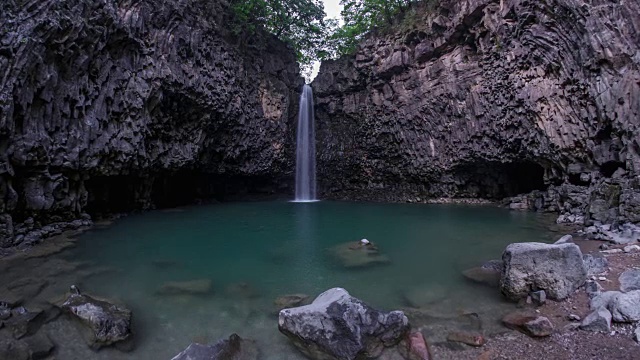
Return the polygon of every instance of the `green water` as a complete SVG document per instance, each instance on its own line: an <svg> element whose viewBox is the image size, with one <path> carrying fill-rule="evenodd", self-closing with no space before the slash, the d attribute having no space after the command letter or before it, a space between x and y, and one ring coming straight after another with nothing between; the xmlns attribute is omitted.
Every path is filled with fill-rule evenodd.
<svg viewBox="0 0 640 360"><path fill-rule="evenodd" d="M85 268L101 270L77 280L85 292L120 299L133 310L136 348L131 354L115 351L85 352L85 344L59 349L60 359L169 359L193 341L210 342L234 332L257 341L264 359L302 359L279 332L273 302L279 294L304 293L314 296L329 288L341 287L374 306L388 310L409 307L405 293L418 289L442 296L424 309L432 318L435 311L446 317L469 312L480 314L485 332L492 329L503 309L512 306L503 302L496 289L471 283L461 276L461 271L499 257L505 246L513 242L533 241L550 242L556 235L549 231L548 219L536 214L516 212L489 206L348 203L323 201L314 203L264 202L219 204L168 211L156 211L122 218L106 229L94 230L82 235L76 248L64 254L66 259L86 263ZM329 250L337 244L368 238L392 261L388 264L356 269L345 268ZM213 293L203 296L160 296L155 292L164 282L200 279L212 279ZM245 283L254 296L247 296L228 290L239 283ZM413 325L424 326L428 335L430 323Z"/></svg>

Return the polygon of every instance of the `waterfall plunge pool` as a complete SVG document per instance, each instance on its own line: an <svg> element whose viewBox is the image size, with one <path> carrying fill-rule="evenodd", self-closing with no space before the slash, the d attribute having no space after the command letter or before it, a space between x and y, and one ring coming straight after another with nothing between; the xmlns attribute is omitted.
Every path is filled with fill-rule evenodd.
<svg viewBox="0 0 640 360"><path fill-rule="evenodd" d="M386 310L405 309L414 327L421 327L430 342L437 344L446 327L481 326L485 333L502 331L498 319L516 306L501 299L498 289L470 282L461 275L461 271L499 257L508 243L529 241L550 242L557 236L552 230L553 219L540 214L515 212L491 206L353 203L325 201L313 203L282 202L227 203L150 212L121 218L106 228L92 230L81 235L75 247L49 257L32 259L1 273L2 281L14 281L22 277L46 277L47 286L24 306L35 306L65 293L71 284L76 284L86 293L119 300L134 312L135 349L127 354L109 347L97 352L89 350L75 326L64 316L44 325L43 329L57 345L56 359L169 359L193 342L210 343L234 333L256 340L262 359L304 359L278 331L274 299L285 294L305 293L314 297L331 287L342 287L372 306ZM347 268L333 253L335 246L363 238L374 242L390 263L360 268ZM161 295L158 290L165 282L209 279L212 283L212 292L202 295ZM469 322L465 315L476 314L475 325Z"/></svg>

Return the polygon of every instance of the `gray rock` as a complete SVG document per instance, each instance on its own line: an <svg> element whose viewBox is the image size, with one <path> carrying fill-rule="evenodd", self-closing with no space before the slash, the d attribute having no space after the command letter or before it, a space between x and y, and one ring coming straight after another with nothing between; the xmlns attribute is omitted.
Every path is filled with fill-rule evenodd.
<svg viewBox="0 0 640 360"><path fill-rule="evenodd" d="M633 322L640 321L640 290L635 290L626 293L622 293L617 296L613 297L610 305L610 309L614 321L621 322Z"/></svg>
<svg viewBox="0 0 640 360"><path fill-rule="evenodd" d="M586 316L580 326L580 328L587 331L598 332L609 332L610 330L612 315L606 308L601 307Z"/></svg>
<svg viewBox="0 0 640 360"><path fill-rule="evenodd" d="M623 249L625 253L636 252L640 251L640 246L636 245L627 245L629 246L625 246Z"/></svg>
<svg viewBox="0 0 640 360"><path fill-rule="evenodd" d="M279 318L279 328L281 332L288 336L303 353L313 359L330 359L334 358L352 360L357 358L376 357L382 352L383 348L397 344L409 330L409 321L402 311L383 312L373 309L361 301L349 295L346 290L339 288L333 288L322 293L309 305L280 311Z"/></svg>
<svg viewBox="0 0 640 360"><path fill-rule="evenodd" d="M587 280L585 283L585 290L589 298L592 299L597 296L600 295L603 289L602 287L597 281L593 280Z"/></svg>
<svg viewBox="0 0 640 360"><path fill-rule="evenodd" d="M608 261L605 257L601 256L595 256L591 254L584 254L583 259L584 263L587 270L587 276L591 276L600 274L605 273L608 269Z"/></svg>
<svg viewBox="0 0 640 360"><path fill-rule="evenodd" d="M639 343L640 343L640 326L638 326L634 331L634 340Z"/></svg>
<svg viewBox="0 0 640 360"><path fill-rule="evenodd" d="M190 344L187 348L170 360L256 360L258 357L258 350L254 342L240 338L237 334L233 334L227 339L223 339L212 345L204 345L196 343Z"/></svg>
<svg viewBox="0 0 640 360"><path fill-rule="evenodd" d="M577 322L582 320L581 319L580 316L579 316L575 314L569 314L567 318L568 318L568 320Z"/></svg>
<svg viewBox="0 0 640 360"><path fill-rule="evenodd" d="M635 290L625 293L617 291L607 291L591 299L590 305L591 309L596 310L600 308L606 308L611 312L613 321L620 322L634 322L640 320L640 290Z"/></svg>
<svg viewBox="0 0 640 360"><path fill-rule="evenodd" d="M537 305L542 305L546 303L546 292L543 290L538 290L540 291L535 291L530 293L533 302Z"/></svg>
<svg viewBox="0 0 640 360"><path fill-rule="evenodd" d="M633 269L628 269L621 274L618 279L620 283L620 290L623 292L627 292L635 290L640 290L640 269L632 268Z"/></svg>
<svg viewBox="0 0 640 360"><path fill-rule="evenodd" d="M131 340L132 335L131 330L131 311L123 307L114 305L107 300L95 298L87 295L71 293L61 305L61 309L80 322L84 331L86 340L89 346L94 349Z"/></svg>
<svg viewBox="0 0 640 360"><path fill-rule="evenodd" d="M500 287L503 294L513 301L526 297L532 291L545 290L547 297L554 300L563 300L584 284L587 274L579 247L574 244L551 245L540 243L516 243L508 245L503 254L504 267L500 282Z"/></svg>

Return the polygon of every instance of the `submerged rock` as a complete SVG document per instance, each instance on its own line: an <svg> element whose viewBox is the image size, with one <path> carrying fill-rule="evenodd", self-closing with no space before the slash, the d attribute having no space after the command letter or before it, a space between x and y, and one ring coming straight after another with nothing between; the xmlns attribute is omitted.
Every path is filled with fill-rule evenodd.
<svg viewBox="0 0 640 360"><path fill-rule="evenodd" d="M40 332L32 336L24 339L25 342L29 348L31 355L31 360L36 360L45 358L54 350L55 346L49 337L41 332Z"/></svg>
<svg viewBox="0 0 640 360"><path fill-rule="evenodd" d="M187 348L170 360L256 360L258 357L258 350L254 342L243 339L236 334L232 334L228 339L221 340L212 345L206 345L195 343L190 344Z"/></svg>
<svg viewBox="0 0 640 360"><path fill-rule="evenodd" d="M284 295L279 297L275 299L274 303L278 310L278 311L287 308L302 306L307 304L311 296L304 294L292 294L288 295Z"/></svg>
<svg viewBox="0 0 640 360"><path fill-rule="evenodd" d="M199 280L181 281L177 281L167 282L160 287L156 292L157 294L162 295L201 295L210 294L212 287L212 281L209 279L197 279Z"/></svg>
<svg viewBox="0 0 640 360"><path fill-rule="evenodd" d="M87 343L91 348L96 349L118 343L131 340L132 336L131 329L131 319L132 315L130 310L113 304L107 300L96 298L78 293L70 293L67 298L60 307L64 311L71 315L72 318L79 320L83 327Z"/></svg>
<svg viewBox="0 0 640 360"><path fill-rule="evenodd" d="M517 300L527 297L530 291L545 290L547 297L554 300L561 300L566 298L585 283L587 274L579 247L574 244L551 245L542 243L517 243L508 245L503 254L504 266L500 282L501 291L508 299Z"/></svg>
<svg viewBox="0 0 640 360"><path fill-rule="evenodd" d="M479 267L472 268L467 270L463 271L463 275L468 279L479 283L483 283L492 286L498 286L500 281L501 274L503 265L503 262L499 260L491 260Z"/></svg>
<svg viewBox="0 0 640 360"><path fill-rule="evenodd" d="M332 251L334 255L344 267L351 268L367 267L373 265L386 264L390 263L390 259L385 255L380 253L379 249L372 243L363 244L359 242L351 242L338 245L332 248Z"/></svg>
<svg viewBox="0 0 640 360"><path fill-rule="evenodd" d="M419 308L427 306L431 304L439 302L445 299L448 293L448 289L440 285L426 284L428 285L416 286L411 288L404 292L403 297L409 305L415 308Z"/></svg>
<svg viewBox="0 0 640 360"><path fill-rule="evenodd" d="M360 300L351 296L347 291L341 288L334 288L326 291L318 296L310 305L282 310L279 315L279 328L281 332L288 336L297 347L306 355L314 359L340 359L351 360L379 356L383 348L395 345L402 339L409 329L409 321L402 311L381 312L372 308Z"/></svg>
<svg viewBox="0 0 640 360"><path fill-rule="evenodd" d="M250 284L246 282L239 282L228 285L225 289L225 295L232 298L249 299L257 298L261 295L258 290Z"/></svg>

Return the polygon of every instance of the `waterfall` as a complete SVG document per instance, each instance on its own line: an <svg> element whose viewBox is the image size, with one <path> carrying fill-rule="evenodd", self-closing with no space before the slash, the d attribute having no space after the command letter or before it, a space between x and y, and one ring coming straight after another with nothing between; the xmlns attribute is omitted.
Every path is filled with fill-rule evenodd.
<svg viewBox="0 0 640 360"><path fill-rule="evenodd" d="M312 88L308 85L304 85L300 100L297 134L296 169L296 186L295 201L299 202L316 201L315 144L314 117L314 109Z"/></svg>

